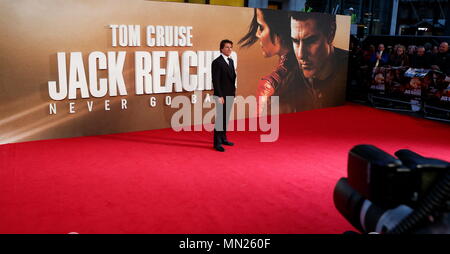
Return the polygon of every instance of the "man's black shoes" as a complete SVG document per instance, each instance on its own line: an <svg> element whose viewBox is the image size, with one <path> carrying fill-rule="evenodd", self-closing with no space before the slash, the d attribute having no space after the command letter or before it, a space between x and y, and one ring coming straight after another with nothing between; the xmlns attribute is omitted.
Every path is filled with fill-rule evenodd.
<svg viewBox="0 0 450 254"><path fill-rule="evenodd" d="M226 150L221 146L214 146L214 149L220 152L224 152Z"/></svg>
<svg viewBox="0 0 450 254"><path fill-rule="evenodd" d="M226 140L222 142L223 145L232 146L235 144L231 142L230 142Z"/></svg>

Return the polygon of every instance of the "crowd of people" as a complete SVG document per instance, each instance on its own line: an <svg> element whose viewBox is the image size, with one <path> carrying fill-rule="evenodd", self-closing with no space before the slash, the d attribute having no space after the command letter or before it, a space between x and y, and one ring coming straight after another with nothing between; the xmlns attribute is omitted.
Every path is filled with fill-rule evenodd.
<svg viewBox="0 0 450 254"><path fill-rule="evenodd" d="M377 48L372 44L367 46L367 48L363 48L358 44L353 44L350 53L351 55L350 60L353 66L369 67L371 69L374 67L383 67L387 66L419 68L428 69L439 70L449 76L450 76L450 54L448 42L443 42L438 46L434 46L430 43L425 43L425 45L410 45L406 46L399 44L392 46L386 46L383 44L379 44Z"/></svg>
<svg viewBox="0 0 450 254"><path fill-rule="evenodd" d="M418 97L437 101L447 107L448 99L450 96L450 54L448 42L445 41L433 46L430 42L423 45L409 45L407 46L399 44L393 46L380 43L376 49L372 43L363 48L358 43L352 43L350 52L349 65L349 89L359 88L358 93L364 97L368 94L374 93L403 98Z"/></svg>

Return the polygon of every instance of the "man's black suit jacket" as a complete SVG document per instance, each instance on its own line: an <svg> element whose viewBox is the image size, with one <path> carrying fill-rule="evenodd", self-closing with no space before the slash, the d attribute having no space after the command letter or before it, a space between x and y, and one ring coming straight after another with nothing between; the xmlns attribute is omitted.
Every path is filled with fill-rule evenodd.
<svg viewBox="0 0 450 254"><path fill-rule="evenodd" d="M235 96L235 92L236 88L235 87L236 75L235 71L225 60L222 55L218 56L212 63L212 80L214 92L214 95L221 97L231 96Z"/></svg>

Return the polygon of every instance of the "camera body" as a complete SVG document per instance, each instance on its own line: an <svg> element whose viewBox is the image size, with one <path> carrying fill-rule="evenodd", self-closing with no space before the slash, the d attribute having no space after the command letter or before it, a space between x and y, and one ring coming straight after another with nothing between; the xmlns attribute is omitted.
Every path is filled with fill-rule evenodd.
<svg viewBox="0 0 450 254"><path fill-rule="evenodd" d="M444 214L450 212L448 202L450 195L450 176L447 185L444 180L450 175L450 164L446 161L425 157L406 149L400 150L395 153L395 157L372 145L357 145L350 150L348 158L347 178L340 179L334 190L334 203L339 212L354 226L362 232L374 232L385 233L395 229L398 224L408 217L414 215L416 210L420 210L426 200L431 198L436 199L436 194L432 193L438 182L444 188L439 190L438 201L433 203L433 209L425 214L421 213L421 219L413 225L408 225L410 232L416 231L421 227L425 227L429 218L444 218Z"/></svg>

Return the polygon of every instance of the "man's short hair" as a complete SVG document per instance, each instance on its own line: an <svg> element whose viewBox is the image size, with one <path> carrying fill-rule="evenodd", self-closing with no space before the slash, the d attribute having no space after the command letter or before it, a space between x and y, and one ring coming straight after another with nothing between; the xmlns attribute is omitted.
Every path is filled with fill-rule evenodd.
<svg viewBox="0 0 450 254"><path fill-rule="evenodd" d="M336 16L334 15L329 14L325 13L315 13L295 12L291 12L290 17L295 20L298 21L305 21L311 19L315 20L318 28L320 32L322 32L326 37L329 44L333 42L335 36L336 30Z"/></svg>
<svg viewBox="0 0 450 254"><path fill-rule="evenodd" d="M225 39L221 41L220 44L220 50L222 50L224 48L226 43L228 43L232 45L233 45L233 42L231 40Z"/></svg>

